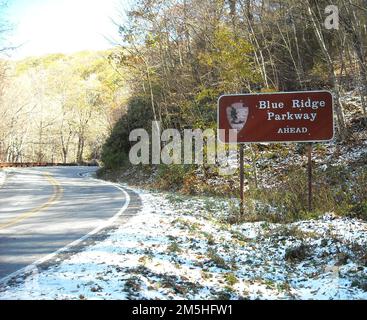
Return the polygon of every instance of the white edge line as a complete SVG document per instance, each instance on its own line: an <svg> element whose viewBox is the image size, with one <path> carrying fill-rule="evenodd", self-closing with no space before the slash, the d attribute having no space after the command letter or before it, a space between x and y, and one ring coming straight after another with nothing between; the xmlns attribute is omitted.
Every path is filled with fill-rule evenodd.
<svg viewBox="0 0 367 320"><path fill-rule="evenodd" d="M111 185L122 191L126 198L125 203L118 213L105 222L100 225L95 229L90 232L77 240L54 252L19 270L12 273L4 278L0 279L0 286L6 284L10 279L18 277L22 274L31 273L39 265L53 258L59 254L79 244L84 241L88 238L106 228L114 223L128 207L130 203L130 197L128 193L124 189L117 185L117 184L100 180L98 179L90 178L88 179L94 180L107 185Z"/></svg>
<svg viewBox="0 0 367 320"><path fill-rule="evenodd" d="M4 168L1 170L3 174L3 178L0 182L0 188L1 188L5 185L7 178L7 170Z"/></svg>

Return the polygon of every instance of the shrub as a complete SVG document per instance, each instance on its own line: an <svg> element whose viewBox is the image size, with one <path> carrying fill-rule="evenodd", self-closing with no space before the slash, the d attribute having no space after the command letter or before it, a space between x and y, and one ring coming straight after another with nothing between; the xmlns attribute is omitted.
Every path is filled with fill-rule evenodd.
<svg viewBox="0 0 367 320"><path fill-rule="evenodd" d="M216 253L214 249L210 248L208 250L208 257L211 263L213 263L216 267L224 269L229 269L229 268L225 260Z"/></svg>
<svg viewBox="0 0 367 320"><path fill-rule="evenodd" d="M226 273L225 276L225 280L228 285L232 287L233 286L237 283L238 283L238 280L235 274L233 273Z"/></svg>
<svg viewBox="0 0 367 320"><path fill-rule="evenodd" d="M104 166L108 169L115 169L121 167L127 162L131 144L129 140L130 132L135 129L145 128L149 133L151 130L151 122L153 119L151 108L148 99L143 97L134 97L129 101L129 105L127 111L118 121L115 125L109 137L103 147L101 156ZM143 113L145 117L141 117Z"/></svg>
<svg viewBox="0 0 367 320"><path fill-rule="evenodd" d="M266 188L255 190L249 190L247 196L247 208L248 212L247 217L253 221L258 220L265 220L273 222L289 222L297 220L315 218L327 212L334 212L338 215L346 215L360 218L367 219L367 183L367 176L364 168L353 171L343 167L330 167L325 171L315 171L313 182L313 211L308 213L308 201L307 178L304 169L290 168L286 175L276 188L270 190Z"/></svg>
<svg viewBox="0 0 367 320"><path fill-rule="evenodd" d="M182 251L179 245L176 241L173 241L168 247L168 249L167 247L168 252L173 253L180 253Z"/></svg>
<svg viewBox="0 0 367 320"><path fill-rule="evenodd" d="M293 248L288 248L286 251L285 256L285 260L291 262L299 262L304 260L309 257L310 253L310 247L306 245L302 244L298 246Z"/></svg>
<svg viewBox="0 0 367 320"><path fill-rule="evenodd" d="M190 165L165 165L163 164L158 166L157 185L160 189L167 190L175 190L180 189L183 185L186 177L193 172L194 166Z"/></svg>

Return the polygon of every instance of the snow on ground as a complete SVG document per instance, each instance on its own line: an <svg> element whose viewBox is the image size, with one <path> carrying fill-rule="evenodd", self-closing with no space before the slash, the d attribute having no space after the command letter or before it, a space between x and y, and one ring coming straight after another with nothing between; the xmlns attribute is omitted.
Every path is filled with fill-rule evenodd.
<svg viewBox="0 0 367 320"><path fill-rule="evenodd" d="M154 193L138 190L143 202L143 210L125 225L112 232L107 239L73 256L69 259L44 271L36 272L11 287L0 288L0 299L367 299L367 223L326 214L321 220L299 222L288 225L272 224L264 222L229 225L224 218L230 209L228 201L211 198L189 198L170 194Z"/></svg>

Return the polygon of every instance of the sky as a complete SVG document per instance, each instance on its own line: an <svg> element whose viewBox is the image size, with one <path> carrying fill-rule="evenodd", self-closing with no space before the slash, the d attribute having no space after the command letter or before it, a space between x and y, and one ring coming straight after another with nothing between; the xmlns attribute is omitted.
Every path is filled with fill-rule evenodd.
<svg viewBox="0 0 367 320"><path fill-rule="evenodd" d="M85 50L103 50L113 47L113 42L118 41L118 27L112 23L111 18L115 21L122 21L120 14L127 5L127 1L121 0L8 0L8 6L3 12L3 18L10 22L13 28L8 37L8 41L14 46L21 46L10 54L12 59L20 59L30 56L35 56L53 53L70 53Z"/></svg>

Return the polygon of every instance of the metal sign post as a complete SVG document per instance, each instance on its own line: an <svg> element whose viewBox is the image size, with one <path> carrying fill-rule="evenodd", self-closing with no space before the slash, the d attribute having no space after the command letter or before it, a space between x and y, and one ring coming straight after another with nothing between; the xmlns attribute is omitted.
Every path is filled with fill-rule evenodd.
<svg viewBox="0 0 367 320"><path fill-rule="evenodd" d="M244 213L244 148L243 144L240 144L240 215L242 216Z"/></svg>
<svg viewBox="0 0 367 320"><path fill-rule="evenodd" d="M312 143L309 143L308 146L307 150L308 154L308 211L311 212L312 210L312 170L312 147L313 147Z"/></svg>
<svg viewBox="0 0 367 320"><path fill-rule="evenodd" d="M312 211L312 143L331 141L334 137L333 95L327 91L303 91L301 92L288 92L230 95L222 95L218 101L218 118L219 140L227 144L240 144L240 187L241 215L244 210L244 154L243 143L263 143L303 142L308 144L308 210ZM236 139L230 137L229 130L238 130Z"/></svg>

